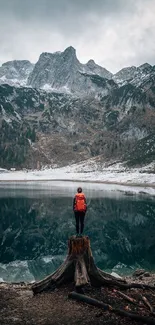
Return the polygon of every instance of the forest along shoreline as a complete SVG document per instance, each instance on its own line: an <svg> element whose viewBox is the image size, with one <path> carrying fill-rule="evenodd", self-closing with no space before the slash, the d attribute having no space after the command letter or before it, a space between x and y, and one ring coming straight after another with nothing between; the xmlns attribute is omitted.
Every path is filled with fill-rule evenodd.
<svg viewBox="0 0 155 325"><path fill-rule="evenodd" d="M65 285L50 292L43 292L39 294L33 295L30 283L8 283L4 282L0 284L0 299L1 321L1 325L8 325L12 324L17 325L24 325L22 324L34 325L38 324L43 325L56 325L61 324L68 325L69 323L74 325L85 324L119 325L122 324L130 325L143 324L144 322L133 320L131 318L117 315L110 311L104 311L103 309L70 299L68 297L69 293L75 290L74 284L72 283ZM122 290L112 287L105 287L97 288L86 286L84 290L84 294L99 301L106 303L116 309L120 309L128 313L135 313L141 316L145 319L147 317L148 321L144 324L155 324L155 316L154 312L155 306L155 290L151 289L131 288L133 289ZM150 273L142 269L136 270L132 276L123 277L129 283L137 283L149 285L155 287L155 273Z"/></svg>

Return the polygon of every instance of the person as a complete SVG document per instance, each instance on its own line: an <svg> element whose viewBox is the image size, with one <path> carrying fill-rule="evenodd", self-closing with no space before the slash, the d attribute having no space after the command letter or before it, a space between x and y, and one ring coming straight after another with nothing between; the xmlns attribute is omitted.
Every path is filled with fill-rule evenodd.
<svg viewBox="0 0 155 325"><path fill-rule="evenodd" d="M87 209L87 204L85 195L82 191L82 188L80 187L78 187L77 192L75 195L73 202L73 209L75 217L76 223L76 231L78 236L80 230L80 236L83 232L84 226L84 220Z"/></svg>

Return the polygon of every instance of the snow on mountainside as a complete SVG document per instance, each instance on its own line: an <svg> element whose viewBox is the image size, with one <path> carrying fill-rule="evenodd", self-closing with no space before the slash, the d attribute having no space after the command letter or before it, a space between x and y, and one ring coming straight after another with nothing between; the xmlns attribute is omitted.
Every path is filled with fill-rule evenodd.
<svg viewBox="0 0 155 325"><path fill-rule="evenodd" d="M4 64L0 68L0 165L5 168L15 167L20 168L35 168L39 165L62 166L100 155L104 161L114 159L125 161L129 165L145 165L155 160L154 132L155 128L155 67L146 63L138 67L125 68L113 76L110 72L96 64L93 60L89 60L87 64L81 64L76 56L76 50L72 47L68 47L64 52L42 53L34 66L28 61L11 61Z"/></svg>
<svg viewBox="0 0 155 325"><path fill-rule="evenodd" d="M55 89L60 88L61 88L70 84L70 79L75 77L75 75L80 69L80 63L77 59L76 57L74 48L71 47L66 49L63 53L59 52L51 53L42 53L39 58L39 59L34 68L28 79L28 85L33 87L34 88L42 88L46 85L48 85Z"/></svg>
<svg viewBox="0 0 155 325"><path fill-rule="evenodd" d="M86 64L82 64L77 58L75 49L71 46L62 52L48 53L42 53L39 58L39 59L35 65L25 60L18 61L20 60L11 61L4 63L0 68L0 84L7 84L17 86L25 86L39 89L43 89L48 92L56 91L66 93L72 93L76 95L90 95L95 93L96 96L101 95L106 96L108 93L109 83L114 89L130 83L135 86L139 87L150 79L155 77L155 66L151 66L150 64L146 63L138 67L133 66L124 68L119 71L114 75L104 68L96 64L93 60L89 60Z"/></svg>
<svg viewBox="0 0 155 325"><path fill-rule="evenodd" d="M15 60L13 61L9 61L3 64L2 65L0 68L0 84L7 84L19 86L25 86L27 82L28 77L32 70L33 70L34 64L26 60Z"/></svg>
<svg viewBox="0 0 155 325"><path fill-rule="evenodd" d="M91 73L94 74L101 76L103 78L112 79L113 74L104 68L103 68L95 63L94 60L90 60L86 63L88 64L83 65L83 68L85 72L91 74Z"/></svg>
<svg viewBox="0 0 155 325"><path fill-rule="evenodd" d="M124 85L125 84L130 83L136 86L139 86L146 78L150 77L151 73L155 74L155 67L152 67L150 64L146 63L142 65L141 65L138 67L133 66L124 68L119 71L112 77L115 82L120 85Z"/></svg>
<svg viewBox="0 0 155 325"><path fill-rule="evenodd" d="M37 164L54 166L52 165L62 166L85 159L101 155L103 160L118 159L122 161L126 161L133 165L149 163L155 160L154 131L155 129L155 93L148 91L148 85L145 84L146 90L128 84L119 88L112 88L110 79L108 82L107 95L98 97L93 96L79 97L68 94L56 92L48 92L34 88L22 87L13 87L6 85L0 86L0 136L1 140L0 145L0 163L1 167L17 167L36 168Z"/></svg>
<svg viewBox="0 0 155 325"><path fill-rule="evenodd" d="M7 84L15 86L25 86L39 89L43 89L48 92L54 91L77 94L77 95L82 94L102 93L102 95L107 95L108 81L112 79L112 73L102 67L98 65L92 60L90 60L85 64L80 63L76 55L76 50L70 46L62 52L48 53L42 53L39 58L38 62L34 65L27 61L10 61L3 64L0 68L0 84ZM116 87L115 83L113 82L112 86Z"/></svg>
<svg viewBox="0 0 155 325"><path fill-rule="evenodd" d="M100 87L98 82L92 77L97 75L102 78L111 79L112 74L105 69L95 64L95 62L91 60L85 65L80 63L76 56L76 50L72 47L68 47L64 52L46 53L42 53L39 59L30 75L28 79L28 85L34 88L42 88L45 90L56 90L64 92L69 92L81 94L85 93L100 92L107 94L106 90L104 91L103 87ZM100 78L100 82L106 86L106 82Z"/></svg>

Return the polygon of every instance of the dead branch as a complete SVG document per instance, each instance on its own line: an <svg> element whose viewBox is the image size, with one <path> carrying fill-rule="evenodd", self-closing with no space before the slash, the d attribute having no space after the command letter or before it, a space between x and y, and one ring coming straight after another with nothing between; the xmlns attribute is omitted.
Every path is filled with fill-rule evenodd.
<svg viewBox="0 0 155 325"><path fill-rule="evenodd" d="M131 319L142 322L143 323L149 325L155 325L155 320L152 318L146 316L142 316L138 314L134 313L130 313L123 310L113 308L112 306L105 303L92 298L75 292L71 292L68 296L68 298L69 298L79 301L101 308L105 311L113 312L114 313L121 316L130 318Z"/></svg>
<svg viewBox="0 0 155 325"><path fill-rule="evenodd" d="M127 295L117 290L114 290L114 292L118 293L121 297L125 299L131 303L135 305L137 305L137 303L135 299L130 297Z"/></svg>
<svg viewBox="0 0 155 325"><path fill-rule="evenodd" d="M141 298L144 303L149 309L152 314L154 311L153 305L152 307L150 303L148 300L145 296L141 296Z"/></svg>

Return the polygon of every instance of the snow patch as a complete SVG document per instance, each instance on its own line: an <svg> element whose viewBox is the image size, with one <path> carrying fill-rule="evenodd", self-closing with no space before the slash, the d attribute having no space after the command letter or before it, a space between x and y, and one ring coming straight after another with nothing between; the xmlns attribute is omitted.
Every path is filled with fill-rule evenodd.
<svg viewBox="0 0 155 325"><path fill-rule="evenodd" d="M44 90L48 92L48 91L52 92L50 91L55 91L55 90L50 84L46 84L41 88Z"/></svg>
<svg viewBox="0 0 155 325"><path fill-rule="evenodd" d="M113 185L109 189L115 190L124 191L127 193L131 192L134 193L148 194L155 195L155 175L154 170L155 164L154 162L145 167L129 169L122 165L120 162L116 163L112 163L108 165L104 164L98 164L95 160L91 159L81 163L72 165L60 168L50 168L42 170L26 171L17 171L6 173L5 172L0 174L0 182L11 181L51 181L82 181L90 183L91 182L96 182L100 184L104 183L104 189L109 190L108 184Z"/></svg>

